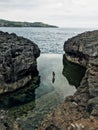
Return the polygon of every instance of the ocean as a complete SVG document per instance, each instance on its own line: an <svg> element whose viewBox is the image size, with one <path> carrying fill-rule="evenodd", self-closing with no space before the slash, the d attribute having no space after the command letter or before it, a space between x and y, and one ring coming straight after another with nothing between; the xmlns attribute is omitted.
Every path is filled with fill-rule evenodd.
<svg viewBox="0 0 98 130"><path fill-rule="evenodd" d="M22 36L31 40L36 43L39 47L41 51L41 53L48 53L61 54L65 53L63 51L63 46L65 41L74 36L78 34L82 33L86 31L94 30L95 29L87 28L37 28L25 27L27 28L21 27L23 28L17 27L0 27L0 30L6 32L12 33L16 33L18 36Z"/></svg>

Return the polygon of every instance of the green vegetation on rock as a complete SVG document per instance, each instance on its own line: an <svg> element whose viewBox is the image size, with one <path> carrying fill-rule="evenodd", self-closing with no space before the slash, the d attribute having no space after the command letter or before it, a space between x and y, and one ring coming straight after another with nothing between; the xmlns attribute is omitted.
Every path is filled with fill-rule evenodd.
<svg viewBox="0 0 98 130"><path fill-rule="evenodd" d="M33 22L35 23L27 22L21 22L11 21L0 19L0 27L48 27L57 28L57 26L50 25L40 22Z"/></svg>

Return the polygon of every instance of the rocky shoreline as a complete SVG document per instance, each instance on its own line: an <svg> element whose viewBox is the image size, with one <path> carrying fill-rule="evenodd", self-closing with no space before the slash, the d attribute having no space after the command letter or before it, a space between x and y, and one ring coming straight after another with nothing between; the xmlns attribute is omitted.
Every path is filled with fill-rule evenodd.
<svg viewBox="0 0 98 130"><path fill-rule="evenodd" d="M15 118L18 116L14 114L16 113L10 113L9 108L11 108L13 106L23 104L32 100L32 98L35 98L34 91L35 91L35 87L39 87L36 85L40 83L39 75L37 68L37 63L36 59L40 56L40 50L36 44L29 40L25 38L18 36L15 34L14 33L10 34L9 33L0 31L0 130L14 130L18 129L19 130L19 124L15 123ZM22 114L17 111L16 114Z"/></svg>
<svg viewBox="0 0 98 130"><path fill-rule="evenodd" d="M66 98L64 103L57 107L54 111L47 115L47 116L42 122L39 128L35 129L42 130L98 130L98 36L98 31L93 31L91 32L86 32L78 35L72 38L65 42L64 47L65 54L63 58L67 59L68 60L72 63L78 64L84 68L83 76L84 77L80 79L81 83L76 86L77 90L73 96L70 96ZM37 69L36 58L40 55L40 51L37 45L35 44L31 41L22 37L19 37L15 34L10 34L2 32L0 32L0 86L0 93L1 95L5 93L6 94L22 88L28 83L32 80L34 80L34 77L38 77L38 73ZM11 114L5 109L6 110L2 109L0 111L0 126L2 130L21 130L21 121L17 119L15 122L15 120ZM9 97L5 103L9 103L10 99L13 97ZM64 68L63 73L63 74L66 73ZM24 99L26 99L24 94ZM25 93L24 89L23 93ZM0 102L2 103L2 99ZM21 95L20 98L21 100ZM21 101L20 99L19 102Z"/></svg>
<svg viewBox="0 0 98 130"><path fill-rule="evenodd" d="M80 85L77 88L77 89L76 93L72 96L67 97L64 103L56 109L55 110L55 111L49 114L46 119L42 122L40 128L37 130L98 130L98 31L93 31L91 32L86 32L78 35L72 38L65 42L64 46L65 56L69 61L79 64L80 66L84 66L86 69L85 75L82 80Z"/></svg>
<svg viewBox="0 0 98 130"><path fill-rule="evenodd" d="M40 51L37 45L31 41L25 38L21 37L19 37L15 34L14 33L10 34L6 32L0 32L0 94L2 94L6 92L11 92L24 86L29 82L31 81L34 76L38 75L36 59L39 57L40 53Z"/></svg>
<svg viewBox="0 0 98 130"><path fill-rule="evenodd" d="M76 58L72 61L76 63L77 63L86 67L86 72L84 77L82 81L80 86L79 86L75 95L80 95L80 99L76 99L81 101L78 102L81 103L84 96L83 94L85 94L87 97L87 101L82 103L86 108L88 112L92 115L98 116L98 84L98 52L98 31L94 31L92 32L86 32L75 37L71 39L66 42L65 41L64 47L65 53L68 55L73 58ZM72 52L73 54L70 53Z"/></svg>

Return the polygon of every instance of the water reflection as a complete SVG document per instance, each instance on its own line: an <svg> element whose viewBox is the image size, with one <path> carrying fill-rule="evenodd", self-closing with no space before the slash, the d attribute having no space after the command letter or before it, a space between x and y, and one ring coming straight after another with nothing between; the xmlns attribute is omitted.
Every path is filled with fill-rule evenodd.
<svg viewBox="0 0 98 130"><path fill-rule="evenodd" d="M56 82L55 81L55 72L53 70L52 75L52 83Z"/></svg>
<svg viewBox="0 0 98 130"><path fill-rule="evenodd" d="M70 85L72 85L76 86L76 88L79 86L81 81L85 74L86 68L82 67L77 64L70 62L67 60L65 54L63 56L63 74L67 79Z"/></svg>
<svg viewBox="0 0 98 130"><path fill-rule="evenodd" d="M12 112L15 117L17 114L17 117L19 112L19 116L21 112L21 115L30 110L34 108L36 104L35 103L35 90L38 86L39 87L40 82L40 78L39 76L35 77L33 77L35 78L31 81L24 87L20 89L10 93L5 93L7 94L0 95L0 108L12 110L10 111ZM16 114L15 116L14 114L16 113Z"/></svg>

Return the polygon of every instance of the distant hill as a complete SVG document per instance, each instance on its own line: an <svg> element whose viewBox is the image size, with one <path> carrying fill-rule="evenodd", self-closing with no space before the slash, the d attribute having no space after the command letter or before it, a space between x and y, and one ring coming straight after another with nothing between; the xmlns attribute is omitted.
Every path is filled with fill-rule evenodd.
<svg viewBox="0 0 98 130"><path fill-rule="evenodd" d="M0 27L48 27L57 28L57 26L50 25L40 22L33 22L35 23L27 22L21 22L11 21L0 19Z"/></svg>

